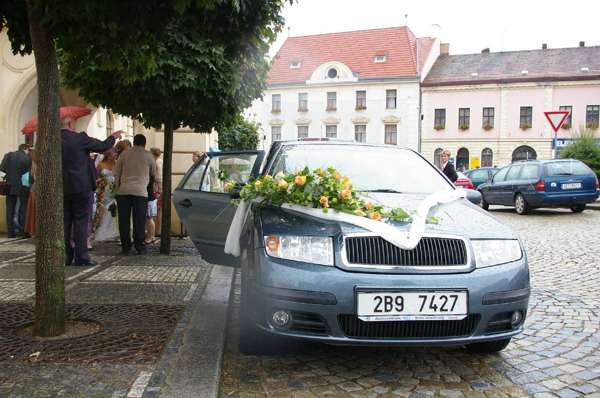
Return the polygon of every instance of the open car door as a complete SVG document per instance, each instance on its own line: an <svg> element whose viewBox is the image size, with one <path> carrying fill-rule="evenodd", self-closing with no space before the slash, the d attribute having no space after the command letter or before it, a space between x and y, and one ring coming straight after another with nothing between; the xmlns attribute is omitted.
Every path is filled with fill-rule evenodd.
<svg viewBox="0 0 600 398"><path fill-rule="evenodd" d="M225 184L232 181L241 186L258 175L260 166L264 157L264 151L241 151L239 152L221 152L205 154L186 174L173 194L176 210L185 227L188 234L204 259L213 263L234 266L239 266L239 259L224 253L224 245L231 222L237 209L231 202L231 193L225 191Z"/></svg>

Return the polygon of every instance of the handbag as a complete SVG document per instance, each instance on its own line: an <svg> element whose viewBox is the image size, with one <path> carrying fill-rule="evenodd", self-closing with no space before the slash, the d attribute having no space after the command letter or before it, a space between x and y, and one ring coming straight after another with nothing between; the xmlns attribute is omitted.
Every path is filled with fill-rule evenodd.
<svg viewBox="0 0 600 398"><path fill-rule="evenodd" d="M10 191L10 184L8 181L4 180L3 180L1 181L0 182L0 195L5 196L9 195Z"/></svg>

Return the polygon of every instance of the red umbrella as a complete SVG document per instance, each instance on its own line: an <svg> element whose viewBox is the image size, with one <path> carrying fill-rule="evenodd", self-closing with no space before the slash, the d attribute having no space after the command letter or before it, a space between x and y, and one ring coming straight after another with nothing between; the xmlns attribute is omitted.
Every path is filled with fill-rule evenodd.
<svg viewBox="0 0 600 398"><path fill-rule="evenodd" d="M62 120L69 117L75 120L83 116L90 114L92 110L88 108L84 107L76 106L65 106L60 108L60 119ZM37 131L38 126L38 122L37 117L34 117L28 121L22 130L21 130L23 134L31 134Z"/></svg>

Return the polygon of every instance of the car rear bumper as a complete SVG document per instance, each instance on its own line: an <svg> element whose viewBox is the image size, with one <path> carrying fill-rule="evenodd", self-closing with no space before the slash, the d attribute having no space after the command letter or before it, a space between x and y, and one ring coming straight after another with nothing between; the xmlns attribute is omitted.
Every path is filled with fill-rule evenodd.
<svg viewBox="0 0 600 398"><path fill-rule="evenodd" d="M530 205L540 207L546 206L567 207L578 204L584 204L591 203L597 200L599 196L598 190L595 192L578 193L560 192L552 193L542 192L538 192L534 194L528 195L527 200Z"/></svg>
<svg viewBox="0 0 600 398"><path fill-rule="evenodd" d="M508 338L522 332L523 321L513 327L507 320L514 311L521 311L525 319L529 297L529 273L525 257L517 262L472 271L467 273L427 275L423 274L379 274L348 272L337 268L284 261L275 261L262 254L255 254L258 270L244 275L254 274L247 285L252 304L248 308L257 327L272 334L310 340L339 345L457 345ZM356 319L355 290L360 287L399 289L405 288L429 290L444 289L467 289L469 318L459 321L406 321L366 322ZM284 327L277 328L272 321L273 312L285 309L293 319ZM265 253L261 248L255 251Z"/></svg>

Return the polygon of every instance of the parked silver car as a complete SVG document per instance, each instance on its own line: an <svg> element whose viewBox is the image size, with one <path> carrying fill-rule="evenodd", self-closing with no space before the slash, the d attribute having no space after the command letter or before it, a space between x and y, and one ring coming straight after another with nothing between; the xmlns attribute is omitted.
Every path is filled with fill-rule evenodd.
<svg viewBox="0 0 600 398"><path fill-rule="evenodd" d="M225 192L223 174L241 184L260 174L289 173L307 166L312 170L332 166L350 178L355 190L386 206L413 210L429 193L456 189L439 170L417 153L408 149L333 141L274 142L266 156L262 151L206 154L187 172L173 195L177 211L200 253L209 261L241 267L240 349L245 352L258 352L278 337L289 337L342 345L465 345L474 351L498 352L509 344L511 337L521 332L526 315L530 291L528 262L522 243L514 232L470 201L461 199L439 208L435 215L438 222L427 224L424 237L413 251L400 249L373 233L353 225L315 218L278 207L252 205L241 236L241 256L237 259L223 253L224 242L236 208L231 202L233 194ZM400 230L407 230L408 222L389 222ZM471 191L473 203L481 199L478 192Z"/></svg>

